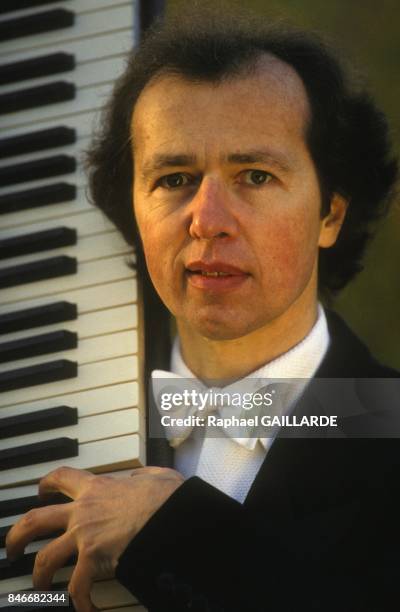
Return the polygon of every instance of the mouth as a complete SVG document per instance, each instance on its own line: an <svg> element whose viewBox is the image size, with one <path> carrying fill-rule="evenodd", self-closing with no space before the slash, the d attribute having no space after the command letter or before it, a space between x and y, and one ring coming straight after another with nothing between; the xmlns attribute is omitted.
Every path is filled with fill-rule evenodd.
<svg viewBox="0 0 400 612"><path fill-rule="evenodd" d="M227 290L235 288L242 284L250 275L238 267L222 262L207 263L202 261L196 261L188 264L185 271L191 285L199 289L208 290Z"/></svg>
<svg viewBox="0 0 400 612"><path fill-rule="evenodd" d="M197 275L195 274L201 275L207 277L226 277L231 276L233 275L225 272L217 271L210 271L192 270L188 269L187 272L191 275Z"/></svg>
<svg viewBox="0 0 400 612"><path fill-rule="evenodd" d="M228 276L232 276L247 275L242 269L224 262L214 261L216 262L208 263L200 260L198 261L194 261L189 263L186 267L187 272L191 274L200 274L206 276L216 277L221 276L223 277Z"/></svg>

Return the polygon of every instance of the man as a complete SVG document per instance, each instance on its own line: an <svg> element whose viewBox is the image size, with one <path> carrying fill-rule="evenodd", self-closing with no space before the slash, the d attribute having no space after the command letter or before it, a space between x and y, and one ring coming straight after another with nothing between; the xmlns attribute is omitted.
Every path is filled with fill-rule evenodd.
<svg viewBox="0 0 400 612"><path fill-rule="evenodd" d="M305 378L394 378L397 373L378 364L339 318L318 306L318 295L342 289L359 268L371 221L379 215L395 181L396 165L389 155L385 122L367 96L350 90L336 61L320 42L305 34L266 29L244 19L226 18L221 26L202 18L172 23L148 37L115 88L103 133L90 155L93 200L111 217L130 243L137 241L139 264L143 255L155 289L176 320L178 334L171 360L173 373L225 385L251 376ZM376 404L366 397L361 419L343 419L337 439L278 438L266 445L258 438L249 449L226 436L210 441L193 431L175 450L175 469L151 467L136 470L130 479L116 480L66 468L46 476L39 485L42 494L60 490L76 501L32 511L10 531L7 544L10 556L16 557L36 534L62 529L66 531L37 555L34 573L35 588L48 589L55 570L76 552L79 556L69 587L77 611L91 610L90 587L94 578L115 574L151 610L314 610L379 611L392 609L398 574L398 510L394 500L400 457L397 440L371 440L381 419L374 419ZM285 408L300 416L308 409L302 400Z"/></svg>

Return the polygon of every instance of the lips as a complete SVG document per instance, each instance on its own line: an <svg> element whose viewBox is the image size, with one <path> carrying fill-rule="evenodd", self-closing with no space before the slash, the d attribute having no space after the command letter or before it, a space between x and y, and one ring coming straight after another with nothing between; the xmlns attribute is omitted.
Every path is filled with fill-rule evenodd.
<svg viewBox="0 0 400 612"><path fill-rule="evenodd" d="M197 274L212 277L241 276L246 276L246 273L242 270L236 267L226 263L217 261L215 262L209 263L201 261L193 261L195 262L190 262L186 269L189 274Z"/></svg>
<svg viewBox="0 0 400 612"><path fill-rule="evenodd" d="M212 292L225 292L237 289L245 283L249 277L249 274L237 267L224 262L215 261L211 263L200 261L194 261L189 263L186 268L186 272L189 284L197 290Z"/></svg>

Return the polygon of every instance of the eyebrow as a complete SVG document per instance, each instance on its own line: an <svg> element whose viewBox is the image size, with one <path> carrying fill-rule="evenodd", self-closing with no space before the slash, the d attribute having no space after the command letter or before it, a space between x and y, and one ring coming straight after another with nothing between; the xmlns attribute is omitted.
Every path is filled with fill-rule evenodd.
<svg viewBox="0 0 400 612"><path fill-rule="evenodd" d="M222 156L222 160L226 161L231 164L241 164L264 163L271 165L278 168L283 172L287 173L292 168L294 164L290 157L282 153L268 150L260 150L250 150L243 152L237 152ZM143 167L141 172L143 179L147 179L156 172L164 168L190 166L196 164L197 160L196 156L192 154L164 154L160 153L152 157Z"/></svg>
<svg viewBox="0 0 400 612"><path fill-rule="evenodd" d="M263 150L256 149L258 150L251 150L243 152L233 153L226 156L226 158L229 163L240 164L263 163L272 165L287 173L294 165L294 163L290 156L288 156L280 152L263 149Z"/></svg>
<svg viewBox="0 0 400 612"><path fill-rule="evenodd" d="M142 169L141 173L143 178L146 179L159 170L170 167L179 167L193 165L196 163L196 158L194 155L180 154L156 154L149 162L145 163Z"/></svg>

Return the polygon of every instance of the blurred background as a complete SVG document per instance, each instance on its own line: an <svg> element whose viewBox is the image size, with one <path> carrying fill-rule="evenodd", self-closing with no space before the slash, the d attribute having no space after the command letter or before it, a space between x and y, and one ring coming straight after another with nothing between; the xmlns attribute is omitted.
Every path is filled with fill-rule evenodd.
<svg viewBox="0 0 400 612"><path fill-rule="evenodd" d="M231 2L248 8L263 18L284 18L301 27L311 28L324 36L352 63L365 79L369 89L389 120L395 152L400 154L400 2L396 0L291 0L247 0L241 3ZM384 363L400 369L400 197L398 194L387 218L381 223L376 236L368 248L364 269L358 276L335 300L333 308L342 315L353 329L367 344L376 357ZM167 0L167 14L174 14L190 3L186 0Z"/></svg>

